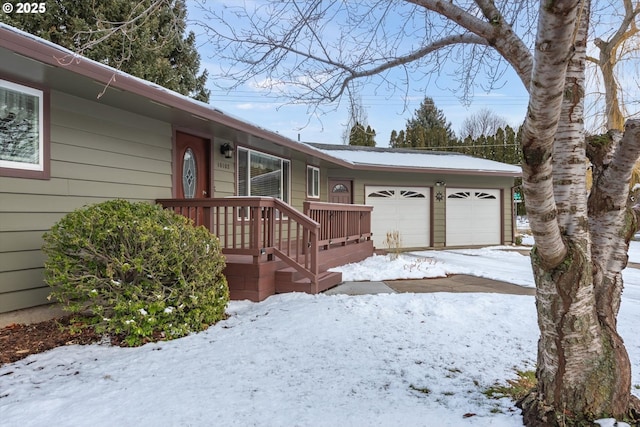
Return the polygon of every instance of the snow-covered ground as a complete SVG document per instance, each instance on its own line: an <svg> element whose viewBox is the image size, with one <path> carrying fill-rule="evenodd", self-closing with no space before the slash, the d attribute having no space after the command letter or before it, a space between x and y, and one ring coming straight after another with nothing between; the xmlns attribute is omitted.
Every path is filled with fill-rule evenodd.
<svg viewBox="0 0 640 427"><path fill-rule="evenodd" d="M212 426L522 426L520 413L508 399L490 400L482 392L489 387L515 377L515 369L533 369L536 357L537 326L533 296L437 293L433 294L391 294L358 296L289 294L273 296L258 304L245 301L229 303L229 318L204 332L174 341L155 343L131 349L100 345L63 347L0 367L0 426ZM478 250L428 251L403 256L395 264L380 256L343 269L346 281L364 278L373 280L390 279L423 270L428 274L463 273L493 278L533 287L529 258L512 251L487 248ZM634 391L640 386L640 335L633 331L640 322L640 273L630 268L624 272L626 287L618 324L632 359ZM640 243L632 242L631 261L640 262Z"/></svg>

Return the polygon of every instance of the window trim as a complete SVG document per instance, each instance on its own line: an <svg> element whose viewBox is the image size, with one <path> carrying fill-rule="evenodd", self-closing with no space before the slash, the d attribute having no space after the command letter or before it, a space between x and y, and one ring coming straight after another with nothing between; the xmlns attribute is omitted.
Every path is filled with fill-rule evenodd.
<svg viewBox="0 0 640 427"><path fill-rule="evenodd" d="M239 152L243 151L247 153L247 161L250 165L252 154L279 160L281 163L280 175L282 187L281 192L281 196L279 199L289 204L291 203L291 176L292 172L291 167L291 161L287 159L267 153L244 147L238 147L237 150L238 154L236 158L240 159ZM247 184L247 191L248 195L240 195L240 163L238 159L236 170L236 195L243 197L262 197L260 196L250 196L251 192L251 177L249 176L245 177ZM283 166L284 162L288 164L287 172L285 175ZM247 174L250 175L250 168L247 168Z"/></svg>
<svg viewBox="0 0 640 427"><path fill-rule="evenodd" d="M40 100L39 105L39 113L41 119L39 125L39 164L32 166L27 166L18 162L14 162L7 160L0 160L0 177L10 177L36 179L46 180L50 179L50 93L48 89L34 84L7 78L4 76L0 75L0 86L13 90L19 91L31 95L38 96Z"/></svg>
<svg viewBox="0 0 640 427"><path fill-rule="evenodd" d="M307 196L308 198L319 199L320 197L320 170L317 166L307 165L307 178L306 176ZM309 184L310 180L310 175L311 173L311 189Z"/></svg>

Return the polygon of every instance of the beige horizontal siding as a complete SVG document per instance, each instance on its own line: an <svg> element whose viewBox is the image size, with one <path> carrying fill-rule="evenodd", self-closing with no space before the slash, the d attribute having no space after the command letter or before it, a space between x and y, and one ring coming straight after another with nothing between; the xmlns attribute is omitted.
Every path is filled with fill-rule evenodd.
<svg viewBox="0 0 640 427"><path fill-rule="evenodd" d="M132 114L123 110L103 106L102 104L82 99L58 92L52 92L52 105L59 108L53 108L51 114L52 130L62 127L88 132L99 138L104 135L116 141L130 141L152 146L154 145L161 148L167 148L165 139L167 124L142 116ZM91 147L92 142L88 141L79 145ZM111 146L111 141L106 144Z"/></svg>
<svg viewBox="0 0 640 427"><path fill-rule="evenodd" d="M150 172L138 170L128 170L124 171L119 168L105 166L76 163L71 163L64 161L52 161L52 170L56 171L56 176L67 179L79 181L93 181L115 183L121 183L129 185L134 183L138 186L157 186L166 188L171 186L171 176L166 174L166 168L170 168L170 165L165 164L165 172Z"/></svg>
<svg viewBox="0 0 640 427"><path fill-rule="evenodd" d="M31 213L41 211L45 206L48 213L66 213L70 211L70 208L76 208L102 201L107 199L98 199L91 197L61 197L53 195L14 194L5 194L2 196L3 202L7 201L7 206L2 208L4 213L13 212L18 212Z"/></svg>
<svg viewBox="0 0 640 427"><path fill-rule="evenodd" d="M171 197L171 187L142 186L129 184L83 181L70 181L69 186L69 194L82 196L85 195L92 195L99 198L110 199L128 199L132 201L153 201L158 198L167 198Z"/></svg>
<svg viewBox="0 0 640 427"><path fill-rule="evenodd" d="M29 289L35 289L47 287L44 282L44 267L25 270L20 270L4 272L0 272L0 283L2 283L3 293L0 301L5 300L5 293L7 294ZM47 301L39 301L32 305L36 305L45 304ZM26 283L32 283L32 286L25 286Z"/></svg>
<svg viewBox="0 0 640 427"><path fill-rule="evenodd" d="M53 177L50 179L45 181L39 180L32 180L16 178L0 177L0 202L3 200L4 194L18 193L31 194L52 194L61 195L67 193L69 181L66 179L61 179ZM0 204L0 210L4 209L4 203L0 203Z"/></svg>
<svg viewBox="0 0 640 427"><path fill-rule="evenodd" d="M38 231L16 231L14 232L5 232L1 234L0 243L0 253L7 252L18 252L28 250L32 250L35 248L40 248L43 242L42 237L42 232Z"/></svg>
<svg viewBox="0 0 640 427"><path fill-rule="evenodd" d="M0 212L0 232L9 231L38 231L43 232L48 230L56 222L66 214L62 212L56 213L30 212ZM37 248L28 248L32 250Z"/></svg>
<svg viewBox="0 0 640 427"><path fill-rule="evenodd" d="M432 240L434 247L439 247L444 246L446 238L446 234L445 221L440 219L445 218L446 212L445 205L447 204L443 201L438 201L434 198L438 191L442 191L444 196L444 191L440 190L434 189L433 194L431 200L432 205L433 231Z"/></svg>
<svg viewBox="0 0 640 427"><path fill-rule="evenodd" d="M43 266L45 257L41 250L30 250L28 251L20 251L7 253L0 257L0 271L16 271L40 268Z"/></svg>
<svg viewBox="0 0 640 427"><path fill-rule="evenodd" d="M51 144L51 159L58 161L66 161L69 163L75 163L88 165L103 166L109 167L114 169L113 173L127 173L127 171L143 171L157 173L161 173L167 169L171 164L170 157L163 161L154 159L137 157L128 155L74 146L56 142ZM52 174L57 172L52 169Z"/></svg>
<svg viewBox="0 0 640 427"><path fill-rule="evenodd" d="M237 195L236 194L235 181L235 155L233 159L227 159L215 154L220 152L220 146L226 143L233 145L233 143L227 140L220 138L214 140L214 145L213 147L215 160L212 168L213 190L212 197L219 198Z"/></svg>
<svg viewBox="0 0 640 427"><path fill-rule="evenodd" d="M46 299L50 293L50 289L47 287L37 287L39 288L27 289L14 292L2 293L0 300L0 313L2 313L17 310L27 307L32 307L34 306L47 304L50 302ZM2 273L0 273L0 283L2 283ZM28 277L23 280L28 281Z"/></svg>
<svg viewBox="0 0 640 427"><path fill-rule="evenodd" d="M291 163L291 197L290 204L297 209L301 211L303 210L303 203L306 199L306 164L304 160L300 161L293 160Z"/></svg>
<svg viewBox="0 0 640 427"><path fill-rule="evenodd" d="M52 91L51 102L51 180L36 180L0 177L0 300L0 312L44 304L49 291L43 280L42 234L67 213L84 206L116 198L152 202L157 198L171 197L171 167L172 129L170 124L135 115L91 101L78 98Z"/></svg>
<svg viewBox="0 0 640 427"><path fill-rule="evenodd" d="M504 202L503 209L503 215L504 219L503 224L504 230L503 228L504 243L509 244L513 243L513 225L512 196L510 188L505 188L503 192L503 198Z"/></svg>
<svg viewBox="0 0 640 427"><path fill-rule="evenodd" d="M171 147L159 147L153 143L162 137L151 134L146 135L146 139L138 141L132 138L127 133L127 128L117 127L117 133L131 139L123 139L106 135L97 134L89 130L83 130L59 126L52 126L51 131L51 139L59 143L64 143L82 149L96 150L101 152L143 158L147 158L165 161L167 151ZM84 145L76 145L81 143Z"/></svg>

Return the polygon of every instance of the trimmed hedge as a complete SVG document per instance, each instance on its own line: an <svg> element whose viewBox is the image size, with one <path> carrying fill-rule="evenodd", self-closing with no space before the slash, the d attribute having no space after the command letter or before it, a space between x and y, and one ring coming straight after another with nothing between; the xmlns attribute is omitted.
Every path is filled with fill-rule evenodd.
<svg viewBox="0 0 640 427"><path fill-rule="evenodd" d="M126 343L134 345L158 339L172 339L203 330L224 317L229 295L226 279L222 274L225 264L218 239L203 227L194 227L191 220L152 204L114 200L79 209L65 216L45 234L43 250L48 257L45 263L45 280L51 288L50 298L57 299L70 313L89 313L96 332L123 336Z"/></svg>

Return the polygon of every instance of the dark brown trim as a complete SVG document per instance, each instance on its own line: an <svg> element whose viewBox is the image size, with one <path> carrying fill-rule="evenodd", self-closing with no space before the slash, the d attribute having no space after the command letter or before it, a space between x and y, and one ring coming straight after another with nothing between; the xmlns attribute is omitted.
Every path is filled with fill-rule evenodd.
<svg viewBox="0 0 640 427"><path fill-rule="evenodd" d="M249 144L245 143L237 142L239 143L235 143L234 150L236 151L241 148L247 150L265 154L270 156L289 161L289 162L293 162L293 157L290 155L286 156L281 154L275 153L271 150L261 149L263 148L257 148ZM272 140L267 142L273 142Z"/></svg>
<svg viewBox="0 0 640 427"><path fill-rule="evenodd" d="M423 168L407 167L393 166L371 165L350 164L351 169L359 170L393 172L405 172L427 174L467 175L472 176L486 176L509 177L513 178L522 176L521 172L490 171L474 170L462 170L438 168Z"/></svg>
<svg viewBox="0 0 640 427"><path fill-rule="evenodd" d="M177 134L180 130L172 126L171 149L171 180L172 186L171 190L172 198L177 198L177 189L179 184L178 179L178 168L176 156L177 148Z"/></svg>
<svg viewBox="0 0 640 427"><path fill-rule="evenodd" d="M178 132L198 137L209 141L210 146L209 149L209 195L206 197L213 198L215 193L214 176L215 170L214 155L217 155L219 149L216 145L215 137L212 133L197 131L187 127L181 126L172 126L172 197L176 197L177 186L181 184L180 179L177 175L178 165L175 157L176 143L176 135Z"/></svg>
<svg viewBox="0 0 640 427"><path fill-rule="evenodd" d="M322 169L320 166L312 164L307 161L305 168L305 200L312 201L316 202L321 200L321 177ZM318 188L318 197L309 196L308 181L308 177L307 175L310 167L314 168L318 170L319 177Z"/></svg>
<svg viewBox="0 0 640 427"><path fill-rule="evenodd" d="M509 204L510 202L511 220L511 243L514 244L516 243L517 221L517 206L514 200L515 186L512 186L510 190L510 197Z"/></svg>
<svg viewBox="0 0 640 427"><path fill-rule="evenodd" d="M505 226L504 219L504 191L502 188L499 190L500 198L500 225L501 223L500 230L500 244L503 245L505 244L505 235L504 230Z"/></svg>
<svg viewBox="0 0 640 427"><path fill-rule="evenodd" d="M6 168L0 167L0 176L5 177L11 177L33 179L50 180L50 146L51 142L50 133L51 124L50 115L50 92L49 88L30 82L12 78L0 73L0 79L42 91L43 95L42 99L43 107L43 117L41 118L43 125L43 171L28 170L16 168Z"/></svg>

